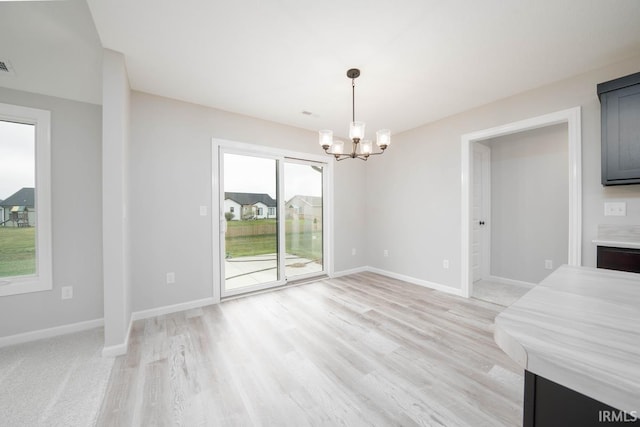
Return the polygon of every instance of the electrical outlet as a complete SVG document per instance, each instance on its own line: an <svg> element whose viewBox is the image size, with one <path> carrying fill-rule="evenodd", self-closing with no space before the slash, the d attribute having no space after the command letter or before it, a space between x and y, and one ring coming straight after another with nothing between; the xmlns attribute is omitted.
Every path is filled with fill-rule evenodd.
<svg viewBox="0 0 640 427"><path fill-rule="evenodd" d="M352 248L352 256L355 256L356 254L356 248Z"/></svg>
<svg viewBox="0 0 640 427"><path fill-rule="evenodd" d="M626 216L626 202L604 202L604 216Z"/></svg>
<svg viewBox="0 0 640 427"><path fill-rule="evenodd" d="M73 287L71 286L65 286L61 288L61 298L62 300L71 299L73 298Z"/></svg>
<svg viewBox="0 0 640 427"><path fill-rule="evenodd" d="M175 282L175 273L173 272L168 272L166 275L166 283L169 284L174 284Z"/></svg>
<svg viewBox="0 0 640 427"><path fill-rule="evenodd" d="M390 256L389 255L389 252L386 248L383 252L383 256L386 257Z"/></svg>
<svg viewBox="0 0 640 427"><path fill-rule="evenodd" d="M553 261L551 260L545 260L544 264L544 268L550 270L554 269L553 268Z"/></svg>
<svg viewBox="0 0 640 427"><path fill-rule="evenodd" d="M449 260L445 260L447 259L443 260L443 268L445 269L449 269Z"/></svg>

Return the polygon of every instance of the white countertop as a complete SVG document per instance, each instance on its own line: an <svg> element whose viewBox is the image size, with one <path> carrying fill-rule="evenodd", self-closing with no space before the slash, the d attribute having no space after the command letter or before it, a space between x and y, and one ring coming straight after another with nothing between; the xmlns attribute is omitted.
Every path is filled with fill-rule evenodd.
<svg viewBox="0 0 640 427"><path fill-rule="evenodd" d="M640 274L584 267L562 266L495 318L495 342L522 368L621 410L640 413Z"/></svg>
<svg viewBox="0 0 640 427"><path fill-rule="evenodd" d="M595 239L591 241L598 246L604 246L608 247L621 248L640 249L640 242L634 242L610 240Z"/></svg>
<svg viewBox="0 0 640 427"><path fill-rule="evenodd" d="M604 246L622 248L631 248L636 249L640 248L640 226L634 225L614 225L602 224L598 226L598 231L597 238L592 241L594 243L599 246Z"/></svg>

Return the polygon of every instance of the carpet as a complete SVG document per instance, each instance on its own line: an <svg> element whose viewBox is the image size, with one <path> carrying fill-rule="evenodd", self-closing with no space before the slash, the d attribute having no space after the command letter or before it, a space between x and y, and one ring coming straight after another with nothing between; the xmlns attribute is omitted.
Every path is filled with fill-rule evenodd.
<svg viewBox="0 0 640 427"><path fill-rule="evenodd" d="M95 329L8 347L0 349L0 425L15 426L95 426L114 362L114 358L102 358L101 353L104 342L103 327Z"/></svg>

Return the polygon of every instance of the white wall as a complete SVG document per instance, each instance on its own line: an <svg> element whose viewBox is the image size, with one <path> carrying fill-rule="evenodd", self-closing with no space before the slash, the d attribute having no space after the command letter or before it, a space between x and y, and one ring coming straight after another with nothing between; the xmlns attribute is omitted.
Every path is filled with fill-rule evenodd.
<svg viewBox="0 0 640 427"><path fill-rule="evenodd" d="M211 158L212 138L251 143L316 154L322 153L317 144L317 134L313 132L187 103L132 91L131 178L131 219L133 294L133 310L136 311L212 297L214 277L218 285L218 260L212 260L211 216L199 216L199 206L208 206L211 214L212 173ZM364 253L363 194L353 193L353 185L363 191L365 187L363 162L344 161L335 166L335 224L336 272L365 265ZM176 283L167 286L165 276L167 272L175 272ZM166 210L167 202L181 209ZM351 256L351 247L357 247L358 255Z"/></svg>
<svg viewBox="0 0 640 427"><path fill-rule="evenodd" d="M51 111L52 210L53 266L53 290L0 297L0 337L95 319L103 318L102 256L101 165L101 106L2 88L0 86L0 102ZM73 299L62 301L60 287L73 285Z"/></svg>
<svg viewBox="0 0 640 427"><path fill-rule="evenodd" d="M568 128L566 124L560 124L483 141L491 148L491 186L490 197L491 215L489 222L491 233L491 259L490 275L533 283L538 283L553 271L545 268L544 260L551 260L554 269L568 261L569 176L568 171Z"/></svg>
<svg viewBox="0 0 640 427"><path fill-rule="evenodd" d="M577 106L582 106L583 237L582 254L584 265L595 266L595 248L591 242L596 236L598 223L637 224L640 220L640 185L603 188L600 183L600 106L596 93L596 84L608 80L636 72L640 69L640 56L632 59L521 94L447 118L395 136L389 152L367 165L367 184L366 212L370 213L367 224L368 259L371 266L460 289L462 280L460 267L461 151L461 135ZM628 216L615 218L602 216L604 200L627 200ZM405 220L400 206L409 206L409 218ZM450 259L450 269L443 269L443 259ZM382 254L384 249L389 249L389 256L385 258Z"/></svg>

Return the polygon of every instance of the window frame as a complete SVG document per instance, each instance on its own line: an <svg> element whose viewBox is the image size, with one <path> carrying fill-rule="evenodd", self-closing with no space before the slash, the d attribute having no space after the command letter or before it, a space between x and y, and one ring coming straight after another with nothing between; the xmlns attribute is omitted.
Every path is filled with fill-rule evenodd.
<svg viewBox="0 0 640 427"><path fill-rule="evenodd" d="M5 121L33 125L35 126L35 198L36 222L36 273L32 275L0 277L0 297L5 296L50 290L53 288L52 274L52 256L51 183L51 115L50 111L21 106L0 103L0 121Z"/></svg>

